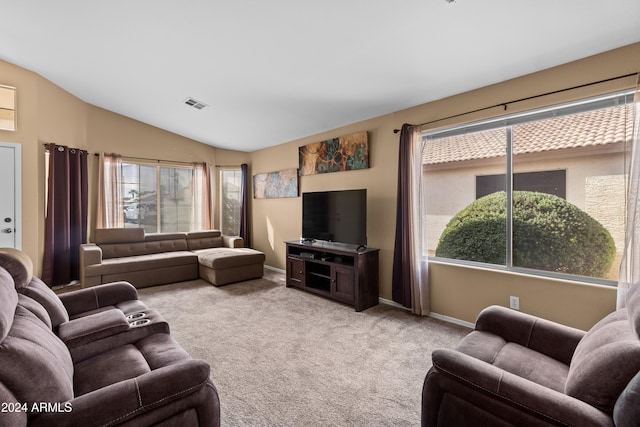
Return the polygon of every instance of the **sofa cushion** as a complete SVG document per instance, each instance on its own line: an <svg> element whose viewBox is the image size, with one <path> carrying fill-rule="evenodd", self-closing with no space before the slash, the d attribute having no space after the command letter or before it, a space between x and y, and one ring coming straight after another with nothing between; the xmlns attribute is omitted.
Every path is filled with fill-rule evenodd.
<svg viewBox="0 0 640 427"><path fill-rule="evenodd" d="M83 395L90 392L106 386L137 377L151 371L142 353L133 345L129 344L108 351L78 363L75 367L74 382L74 388L77 396Z"/></svg>
<svg viewBox="0 0 640 427"><path fill-rule="evenodd" d="M68 312L59 298L52 289L47 286L42 280L34 276L31 280L28 285L17 289L19 293L27 296L38 302L47 312L50 318L52 328L56 330L60 324L69 320Z"/></svg>
<svg viewBox="0 0 640 427"><path fill-rule="evenodd" d="M18 304L32 313L49 328L52 329L52 325L50 317L48 313L43 306L36 301L31 298L27 296L22 294L18 294Z"/></svg>
<svg viewBox="0 0 640 427"><path fill-rule="evenodd" d="M509 342L494 334L481 331L473 331L460 341L456 347L456 350L495 366L506 371L556 391L563 392L568 372L568 366L550 357L521 345Z"/></svg>
<svg viewBox="0 0 640 427"><path fill-rule="evenodd" d="M145 232L143 228L104 228L95 230L94 239L95 243L99 245L108 244L124 243L143 242L145 237Z"/></svg>
<svg viewBox="0 0 640 427"><path fill-rule="evenodd" d="M101 265L90 266L94 274L106 275L110 274L150 270L149 274L153 274L154 269L184 265L197 264L197 255L188 251L177 251L175 252L164 252L145 255L139 255L120 258L105 259Z"/></svg>
<svg viewBox="0 0 640 427"><path fill-rule="evenodd" d="M103 262L108 259L128 257L142 255L167 253L187 250L187 244L185 239L175 239L171 240L157 240L145 242L132 243L104 244L101 245Z"/></svg>
<svg viewBox="0 0 640 427"><path fill-rule="evenodd" d="M24 252L11 248L0 248L0 266L8 271L12 277L16 288L26 286L30 281L33 275L33 265L31 260Z"/></svg>
<svg viewBox="0 0 640 427"><path fill-rule="evenodd" d="M174 340L172 336L167 333L157 333L139 340L135 345L144 356L150 368L153 370L166 366L191 359L188 353Z"/></svg>
<svg viewBox="0 0 640 427"><path fill-rule="evenodd" d="M628 318L626 309L621 309L609 315L596 324L579 343L572 359L565 387L565 393L588 403L611 415L616 401L629 382L640 370L640 342L636 333L632 328Z"/></svg>
<svg viewBox="0 0 640 427"><path fill-rule="evenodd" d="M214 269L224 269L256 264L264 262L265 256L262 252L248 248L213 248L209 249L197 251L198 257L198 262L202 265Z"/></svg>
<svg viewBox="0 0 640 427"><path fill-rule="evenodd" d="M207 231L188 232L186 238L189 251L190 250L197 250L209 248L215 248L223 246L223 240L220 231L216 230L211 230Z"/></svg>
<svg viewBox="0 0 640 427"><path fill-rule="evenodd" d="M182 232L177 232L175 233L153 233L145 234L144 239L145 242L170 241L173 240L186 240L186 233Z"/></svg>

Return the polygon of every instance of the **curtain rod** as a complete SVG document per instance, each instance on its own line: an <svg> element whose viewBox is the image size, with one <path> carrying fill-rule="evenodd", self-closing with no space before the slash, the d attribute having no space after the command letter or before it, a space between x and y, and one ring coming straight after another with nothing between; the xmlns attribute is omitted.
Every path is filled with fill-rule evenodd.
<svg viewBox="0 0 640 427"><path fill-rule="evenodd" d="M238 168L242 165L215 165L215 168Z"/></svg>
<svg viewBox="0 0 640 427"><path fill-rule="evenodd" d="M140 157L130 156L126 156L122 155L121 157L124 159L136 160L140 160L153 162L160 163L160 162L178 164L192 165L194 163L198 163L196 162L192 162L178 161L172 160L156 159ZM96 155L100 155L98 154L96 153Z"/></svg>
<svg viewBox="0 0 640 427"><path fill-rule="evenodd" d="M167 163L191 165L198 162L190 162L170 160L156 159L128 156L120 156L124 159L137 160L144 160L158 163L162 162ZM83 151L90 155L90 153L86 150L81 149L77 148L67 147L68 149L73 150ZM48 149L49 144L54 144L61 147L63 147L59 145L54 143L43 143L43 146ZM93 153L96 157L100 156L100 153Z"/></svg>
<svg viewBox="0 0 640 427"><path fill-rule="evenodd" d="M640 73L635 72L594 82L579 85L568 88L552 91L542 94L535 95L497 104L490 106L480 108L463 113L457 114L447 117L437 119L412 126L422 126L435 123L446 120L494 108L503 106L505 111L508 105L520 102L555 94L581 88L625 78L630 77L635 75L640 77ZM401 131L399 129L394 129L393 132L395 134Z"/></svg>

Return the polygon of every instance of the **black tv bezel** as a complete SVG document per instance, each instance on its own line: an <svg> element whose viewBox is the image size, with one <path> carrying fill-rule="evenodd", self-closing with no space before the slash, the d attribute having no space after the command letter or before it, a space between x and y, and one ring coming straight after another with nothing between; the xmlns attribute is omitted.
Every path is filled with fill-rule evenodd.
<svg viewBox="0 0 640 427"><path fill-rule="evenodd" d="M327 242L333 244L355 246L358 250L365 249L368 241L368 212L367 208L368 200L368 193L366 188L361 188L357 189L333 190L303 192L301 195L302 201L302 224L301 242L306 243L304 242L312 243L318 241ZM348 242L337 240L327 240L319 238L315 236L309 237L305 235L305 198L310 194L341 193L347 193L352 192L364 193L364 231L364 242Z"/></svg>

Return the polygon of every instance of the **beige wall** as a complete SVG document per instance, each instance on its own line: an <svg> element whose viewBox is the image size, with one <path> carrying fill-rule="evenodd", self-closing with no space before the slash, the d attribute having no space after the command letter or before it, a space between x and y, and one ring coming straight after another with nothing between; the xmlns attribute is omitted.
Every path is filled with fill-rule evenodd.
<svg viewBox="0 0 640 427"><path fill-rule="evenodd" d="M43 225L41 218L40 201L44 197L40 183L43 173L40 168L38 154L43 150L38 141L38 110L37 106L38 88L40 77L36 74L0 60L0 84L16 87L16 114L17 126L16 131L8 131L0 130L0 141L20 144L22 153L22 248L32 259L36 260L40 258L42 250L41 240Z"/></svg>
<svg viewBox="0 0 640 427"><path fill-rule="evenodd" d="M45 180L44 143L54 143L87 150L89 154L90 235L95 226L95 217L98 159L94 154L102 152L118 153L124 156L188 162L203 161L215 165L217 153L225 160L229 157L246 159L248 154L218 149L145 124L88 104L31 71L0 61L0 83L17 88L17 132L0 131L0 141L18 143L22 145L22 248L34 261L35 273L40 275L44 242Z"/></svg>
<svg viewBox="0 0 640 427"><path fill-rule="evenodd" d="M640 43L541 72L362 122L343 127L255 152L251 154L253 173L267 172L296 167L299 146L360 131L369 131L371 169L300 177L300 192L324 190L363 188L368 189L368 246L380 248L380 297L391 300L392 257L394 240L398 135L392 132L404 123L424 123L457 115L498 104L613 78L640 71ZM472 323L481 309L491 304L508 305L510 295L520 296L521 310L585 329L615 308L615 288L590 285L541 278L521 276L503 272L431 263L430 275L432 310L436 313ZM285 241L299 238L301 227L301 198L253 200L254 246L267 254L267 263L282 270L285 265ZM506 113L511 113L634 87L635 77L573 90L509 105ZM423 128L442 127L506 114L502 106L438 122Z"/></svg>
<svg viewBox="0 0 640 427"><path fill-rule="evenodd" d="M369 131L371 169L300 177L301 191L366 188L368 192L368 237L370 246L380 248L380 296L391 300L391 277L395 214L398 137L393 131L404 123L424 123L500 103L576 86L640 71L640 43L627 47L535 74L402 111L251 153L243 153L213 148L84 103L36 74L0 60L0 83L17 87L18 130L14 132L0 131L0 141L20 143L22 147L23 184L23 250L34 260L38 274L40 270L44 221L44 171L42 142L52 142L86 149L92 154L99 152L117 152L125 156L142 157L184 161L207 161L214 165L234 165L249 162L251 174L297 167L298 146L359 131ZM472 322L482 307L491 304L507 305L509 295L520 295L522 310L579 327L588 328L606 312L614 309L616 289L521 276L506 273L431 263L431 305L435 313ZM268 265L283 269L285 265L285 241L299 238L301 228L301 198L287 199L251 200L254 247L266 252ZM509 107L509 113L633 86L635 79L624 80L518 103ZM439 122L443 126L505 114L502 107ZM90 161L91 191L94 196L97 180L94 158Z"/></svg>

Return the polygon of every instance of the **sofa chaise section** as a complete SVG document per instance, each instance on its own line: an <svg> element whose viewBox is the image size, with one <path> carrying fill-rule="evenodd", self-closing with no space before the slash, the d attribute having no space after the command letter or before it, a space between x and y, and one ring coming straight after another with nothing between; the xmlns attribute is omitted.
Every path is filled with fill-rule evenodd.
<svg viewBox="0 0 640 427"><path fill-rule="evenodd" d="M197 251L199 264L199 277L204 279L217 286L255 278L262 276L265 257L264 253L248 248L212 248L199 251Z"/></svg>

